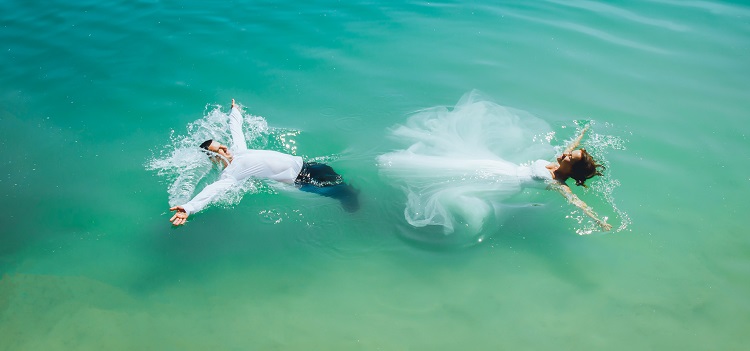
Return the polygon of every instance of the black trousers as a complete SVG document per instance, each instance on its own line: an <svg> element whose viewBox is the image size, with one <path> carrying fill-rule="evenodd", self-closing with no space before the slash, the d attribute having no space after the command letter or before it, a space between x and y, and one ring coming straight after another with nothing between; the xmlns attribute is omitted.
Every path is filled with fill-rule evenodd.
<svg viewBox="0 0 750 351"><path fill-rule="evenodd" d="M345 183L342 177L333 170L333 168L325 164L313 162L305 162L300 172L295 181L295 184L299 185L301 190L336 199L340 201L342 206L346 211L351 212L357 211L359 207L358 196L359 192L351 186Z"/></svg>
<svg viewBox="0 0 750 351"><path fill-rule="evenodd" d="M314 162L309 163L305 161L301 170L295 181L295 184L302 185L309 184L318 187L324 187L336 185L344 183L342 177L338 174L329 166L325 164Z"/></svg>

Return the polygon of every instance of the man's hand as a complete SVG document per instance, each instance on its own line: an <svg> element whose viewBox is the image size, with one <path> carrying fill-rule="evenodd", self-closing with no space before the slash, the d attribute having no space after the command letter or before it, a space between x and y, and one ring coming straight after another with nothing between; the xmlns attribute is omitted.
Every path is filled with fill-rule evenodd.
<svg viewBox="0 0 750 351"><path fill-rule="evenodd" d="M189 215L186 213L185 209L181 206L177 206L170 208L170 211L177 211L170 220L174 226L177 226L182 225L187 222L186 221Z"/></svg>
<svg viewBox="0 0 750 351"><path fill-rule="evenodd" d="M610 231L612 229L612 225L602 221L599 221L598 223L600 227L606 231Z"/></svg>

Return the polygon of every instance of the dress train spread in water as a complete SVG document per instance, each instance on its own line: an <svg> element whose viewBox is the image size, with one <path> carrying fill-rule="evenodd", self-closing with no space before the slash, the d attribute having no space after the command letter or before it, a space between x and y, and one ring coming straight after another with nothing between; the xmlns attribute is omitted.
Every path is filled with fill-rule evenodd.
<svg viewBox="0 0 750 351"><path fill-rule="evenodd" d="M526 112L505 107L483 99L475 90L465 95L453 109L438 107L422 110L409 117L406 123L393 129L392 134L395 138L410 145L406 149L394 151L378 157L378 163L382 174L395 184L404 188L406 195L405 219L413 226L420 227L431 225L443 226L446 233L452 233L457 225L467 226L470 231L478 232L488 217L502 210L503 201L527 187L546 187L548 182L552 181L551 174L546 167L550 162L540 159L554 156L554 149L545 138L551 131L547 123Z"/></svg>

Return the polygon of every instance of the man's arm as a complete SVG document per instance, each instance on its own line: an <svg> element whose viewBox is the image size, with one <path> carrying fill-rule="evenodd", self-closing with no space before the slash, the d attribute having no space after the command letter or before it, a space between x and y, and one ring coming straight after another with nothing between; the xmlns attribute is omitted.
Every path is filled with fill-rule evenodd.
<svg viewBox="0 0 750 351"><path fill-rule="evenodd" d="M189 202L183 205L170 208L170 211L177 211L170 220L174 226L184 225L189 215L198 212L217 197L222 194L235 183L234 179L228 177L215 182L209 185L205 188Z"/></svg>
<svg viewBox="0 0 750 351"><path fill-rule="evenodd" d="M230 130L232 138L232 150L246 150L247 148L246 140L243 133L242 128L243 121L241 113L239 109L235 103L235 99L232 99L231 111L229 116L230 120Z"/></svg>
<svg viewBox="0 0 750 351"><path fill-rule="evenodd" d="M586 131L587 131L589 127L587 124L581 131L579 136L571 142L565 150L564 153L569 153L575 150L579 145Z"/></svg>
<svg viewBox="0 0 750 351"><path fill-rule="evenodd" d="M578 198L566 184L561 184L559 183L552 186L561 194L572 204L579 208L589 217L597 223L600 227L606 231L611 230L612 226L605 221L600 219L594 211L584 202Z"/></svg>

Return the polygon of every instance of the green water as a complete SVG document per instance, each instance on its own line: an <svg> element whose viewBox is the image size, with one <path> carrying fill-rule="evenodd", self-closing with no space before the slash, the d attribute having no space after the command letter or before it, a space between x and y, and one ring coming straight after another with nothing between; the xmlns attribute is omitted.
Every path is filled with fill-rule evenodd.
<svg viewBox="0 0 750 351"><path fill-rule="evenodd" d="M0 221L0 349L5 350L457 350L538 349L589 350L739 350L749 342L750 244L745 223L750 186L747 112L750 108L750 7L740 2L679 1L661 0L606 3L584 1L356 2L316 1L296 4L267 1L230 3L179 2L9 1L0 2L0 102L2 215ZM570 137L576 120L594 120L593 134L616 137L624 147L606 149L609 177L621 184L612 191L614 203L630 220L624 231L580 236L578 214L553 193L539 194L543 205L521 210L501 226L486 229L485 241L472 245L435 244L403 220L404 194L378 175L376 156L403 146L388 137L388 129L418 109L453 104L471 89L479 89L498 103L531 112L549 123L561 139ZM211 207L176 230L169 225L168 180L147 169L148 163L216 103L226 107L233 97L276 128L296 131L297 154L307 157L331 157L331 165L362 190L362 210L345 214L334 200L299 192L264 192L248 195L230 209ZM600 195L576 189L583 198L618 225L623 221Z"/></svg>

